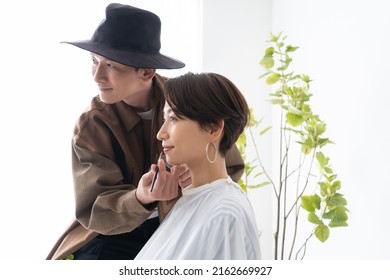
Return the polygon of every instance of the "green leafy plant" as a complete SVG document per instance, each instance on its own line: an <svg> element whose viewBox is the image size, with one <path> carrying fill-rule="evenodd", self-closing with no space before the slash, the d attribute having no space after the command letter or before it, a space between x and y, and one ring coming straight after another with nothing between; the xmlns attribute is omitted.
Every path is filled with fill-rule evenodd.
<svg viewBox="0 0 390 280"><path fill-rule="evenodd" d="M271 126L260 128L263 120L257 121L252 114L249 126L242 134L236 143L246 163L244 175L240 182L243 189L267 186L272 185L276 206L276 218L274 236L274 259L303 259L306 253L308 241L314 236L321 242L325 242L329 237L331 228L348 226L347 201L340 192L341 184L331 166L329 157L325 155L324 148L333 142L325 136L326 124L318 115L313 113L310 103L311 96L310 85L312 81L308 75L296 74L290 70L292 55L299 47L284 44L286 37L281 33L277 35L271 33L269 44L259 64L264 68L264 73L259 77L274 90L269 94L271 104L280 107L280 112L278 154L278 165L275 172L270 172L264 164L260 155L258 140L270 130ZM300 232L301 217L305 212L307 216L306 221L313 225L312 230L308 232ZM253 144L254 153L247 153L249 143ZM299 240L303 244L296 244Z"/></svg>
<svg viewBox="0 0 390 280"><path fill-rule="evenodd" d="M64 260L74 260L74 256L75 255L71 254L67 256Z"/></svg>

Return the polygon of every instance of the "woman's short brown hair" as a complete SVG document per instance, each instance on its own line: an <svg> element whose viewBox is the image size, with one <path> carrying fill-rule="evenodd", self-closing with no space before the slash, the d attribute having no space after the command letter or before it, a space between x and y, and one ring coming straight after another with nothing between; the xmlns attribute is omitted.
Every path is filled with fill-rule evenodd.
<svg viewBox="0 0 390 280"><path fill-rule="evenodd" d="M203 73L195 74L190 72L178 77L168 79L165 84L165 99L175 114L179 117L184 117L198 122L200 126L205 128L214 124L218 124L220 120L224 120L224 130L219 149L220 154L225 156L227 150L231 148L243 131L249 120L249 110L248 105L244 97L237 87L228 79L220 74L212 73Z"/></svg>

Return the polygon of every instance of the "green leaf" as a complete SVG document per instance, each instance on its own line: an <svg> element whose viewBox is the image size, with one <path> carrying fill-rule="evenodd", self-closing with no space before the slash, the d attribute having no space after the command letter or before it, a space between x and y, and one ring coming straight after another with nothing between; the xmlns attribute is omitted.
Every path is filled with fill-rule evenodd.
<svg viewBox="0 0 390 280"><path fill-rule="evenodd" d="M311 81L309 76L307 75L302 74L301 77L302 81L307 82L305 83L309 83Z"/></svg>
<svg viewBox="0 0 390 280"><path fill-rule="evenodd" d="M341 206L340 207L336 207L333 211L332 209L333 215L333 216L330 222L330 226L331 224L333 228L335 226L333 225L343 224L348 220L348 216L346 212L346 208Z"/></svg>
<svg viewBox="0 0 390 280"><path fill-rule="evenodd" d="M289 67L290 61L282 61L282 66L278 67L277 70L278 71L284 71Z"/></svg>
<svg viewBox="0 0 390 280"><path fill-rule="evenodd" d="M290 45L289 44L286 48L286 52L293 52L299 48L300 47L294 47Z"/></svg>
<svg viewBox="0 0 390 280"><path fill-rule="evenodd" d="M74 256L75 255L71 254L67 256L64 260L74 260Z"/></svg>
<svg viewBox="0 0 390 280"><path fill-rule="evenodd" d="M333 169L329 167L324 167L324 171L328 174L332 174L333 173Z"/></svg>
<svg viewBox="0 0 390 280"><path fill-rule="evenodd" d="M319 241L320 240L321 242L325 242L329 237L330 232L328 227L326 225L322 224L323 225L318 225L315 229L315 235Z"/></svg>
<svg viewBox="0 0 390 280"><path fill-rule="evenodd" d="M334 222L330 222L329 225L329 227L333 228L338 227L347 227L348 225L348 223L346 222L336 222L338 223Z"/></svg>
<svg viewBox="0 0 390 280"><path fill-rule="evenodd" d="M265 56L272 56L275 52L274 48L272 47L268 47L265 51Z"/></svg>
<svg viewBox="0 0 390 280"><path fill-rule="evenodd" d="M297 142L304 146L308 147L309 148L314 148L314 145L311 139L312 138L308 138L303 142Z"/></svg>
<svg viewBox="0 0 390 280"><path fill-rule="evenodd" d="M295 129L291 128L286 128L286 130L291 131L296 134L301 136L305 135L303 134L305 133L300 130ZM302 144L302 142L296 141L300 144Z"/></svg>
<svg viewBox="0 0 390 280"><path fill-rule="evenodd" d="M274 93L268 94L273 97L278 97L279 98L283 96L284 95L280 92L282 91L279 91Z"/></svg>
<svg viewBox="0 0 390 280"><path fill-rule="evenodd" d="M330 142L328 138L318 138L318 142L317 140L319 146L322 147L329 143Z"/></svg>
<svg viewBox="0 0 390 280"><path fill-rule="evenodd" d="M278 73L273 73L269 75L266 80L266 84L271 85L279 81L280 79L280 74Z"/></svg>
<svg viewBox="0 0 390 280"><path fill-rule="evenodd" d="M315 208L311 202L311 200L309 196L303 196L301 197L302 207L309 212L314 212L315 210Z"/></svg>
<svg viewBox="0 0 390 280"><path fill-rule="evenodd" d="M280 98L276 99L275 97L275 99L271 99L269 100L271 104L275 104L280 105L284 103L284 100Z"/></svg>
<svg viewBox="0 0 390 280"><path fill-rule="evenodd" d="M333 209L329 211L325 213L324 213L322 217L325 219L329 219L330 221L329 226L334 227L342 226L346 226L347 225L346 222L348 220L348 216L347 213L348 209L346 207L342 206L331 206L328 208Z"/></svg>
<svg viewBox="0 0 390 280"><path fill-rule="evenodd" d="M325 174L326 179L327 177L328 182L330 182L330 183L336 179L337 178L337 174L331 174L330 176L326 176Z"/></svg>
<svg viewBox="0 0 390 280"><path fill-rule="evenodd" d="M314 212L310 212L308 215L308 221L314 224L318 224L316 225L322 224L322 222Z"/></svg>
<svg viewBox="0 0 390 280"><path fill-rule="evenodd" d="M274 60L272 56L265 55L267 56L264 56L260 62L260 65L264 67L266 69L271 69L274 65Z"/></svg>
<svg viewBox="0 0 390 280"><path fill-rule="evenodd" d="M244 151L247 143L246 136L246 135L245 130L244 133L243 131L237 140L236 143L239 148L240 146L240 149L241 155Z"/></svg>
<svg viewBox="0 0 390 280"><path fill-rule="evenodd" d="M306 196L302 196L301 199L302 207L309 212L313 212L317 209L320 209L320 206L321 200L319 196L315 194L315 195Z"/></svg>
<svg viewBox="0 0 390 280"><path fill-rule="evenodd" d="M336 193L330 198L328 203L333 206L343 206L347 205L347 201L346 200L343 196L343 195L339 193Z"/></svg>
<svg viewBox="0 0 390 280"><path fill-rule="evenodd" d="M309 155L313 149L306 146L302 145L301 150L301 152L305 155Z"/></svg>
<svg viewBox="0 0 390 280"><path fill-rule="evenodd" d="M262 130L259 134L260 136L264 134L269 130L273 127L272 126L268 126L268 127Z"/></svg>
<svg viewBox="0 0 390 280"><path fill-rule="evenodd" d="M253 112L253 108L250 108L250 114L249 127L253 127L259 125L257 124L261 123L262 120L258 121L258 119L257 121Z"/></svg>
<svg viewBox="0 0 390 280"><path fill-rule="evenodd" d="M266 76L270 74L271 72L272 74L272 71L268 71L264 73L258 78L261 79Z"/></svg>
<svg viewBox="0 0 390 280"><path fill-rule="evenodd" d="M306 138L304 142L298 142L300 141L296 142L302 145L301 148L302 154L303 152L306 156L307 155L313 150L314 146L313 142L312 142L311 138Z"/></svg>
<svg viewBox="0 0 390 280"><path fill-rule="evenodd" d="M333 210L326 212L322 215L323 219L327 219L331 220L334 216L335 212L334 214L334 210Z"/></svg>
<svg viewBox="0 0 390 280"><path fill-rule="evenodd" d="M329 161L329 158L325 157L325 155L321 152L320 151L316 153L316 158L318 163L322 170L328 163Z"/></svg>
<svg viewBox="0 0 390 280"><path fill-rule="evenodd" d="M284 87L283 90L287 95L292 96L293 96L293 89L292 91L291 87Z"/></svg>
<svg viewBox="0 0 390 280"><path fill-rule="evenodd" d="M332 185L332 190L335 191L339 190L341 187L341 181L339 180L337 180L333 182Z"/></svg>
<svg viewBox="0 0 390 280"><path fill-rule="evenodd" d="M295 127L298 126L303 123L304 120L302 116L300 115L295 114L291 113L287 113L286 115L286 119L289 124Z"/></svg>
<svg viewBox="0 0 390 280"><path fill-rule="evenodd" d="M302 104L302 106L301 110L307 113L313 114L312 113L310 105L306 104Z"/></svg>
<svg viewBox="0 0 390 280"><path fill-rule="evenodd" d="M328 193L328 188L329 190L330 186L327 182L319 182L318 185L319 183L320 187L321 196L326 197Z"/></svg>
<svg viewBox="0 0 390 280"><path fill-rule="evenodd" d="M271 184L271 183L267 181L268 182L264 182L256 185L247 185L247 188L252 189L260 188L268 185Z"/></svg>
<svg viewBox="0 0 390 280"><path fill-rule="evenodd" d="M246 186L246 185L241 178L238 183L238 184L245 193L247 191Z"/></svg>

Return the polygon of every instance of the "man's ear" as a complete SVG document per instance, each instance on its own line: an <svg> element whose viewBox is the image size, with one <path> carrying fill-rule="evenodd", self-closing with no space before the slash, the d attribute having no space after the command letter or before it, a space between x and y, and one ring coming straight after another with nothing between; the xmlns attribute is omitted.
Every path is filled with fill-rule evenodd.
<svg viewBox="0 0 390 280"><path fill-rule="evenodd" d="M154 76L156 72L156 69L146 68L142 68L140 69L142 76L141 78L146 81L152 79Z"/></svg>

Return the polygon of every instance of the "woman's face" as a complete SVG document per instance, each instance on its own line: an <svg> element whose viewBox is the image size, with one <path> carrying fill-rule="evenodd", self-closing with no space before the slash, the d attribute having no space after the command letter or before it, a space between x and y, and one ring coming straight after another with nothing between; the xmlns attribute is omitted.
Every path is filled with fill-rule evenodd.
<svg viewBox="0 0 390 280"><path fill-rule="evenodd" d="M210 139L210 133L201 128L198 122L185 118L178 118L167 103L165 103L164 110L164 122L161 128L157 134L157 138L162 142L163 149L169 164L173 165L186 163L190 169L191 165L203 166L202 162L207 160L205 152L205 148Z"/></svg>

